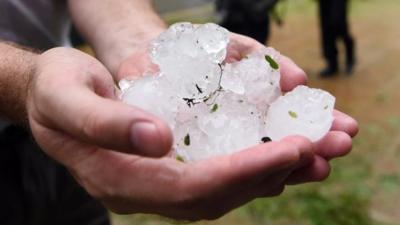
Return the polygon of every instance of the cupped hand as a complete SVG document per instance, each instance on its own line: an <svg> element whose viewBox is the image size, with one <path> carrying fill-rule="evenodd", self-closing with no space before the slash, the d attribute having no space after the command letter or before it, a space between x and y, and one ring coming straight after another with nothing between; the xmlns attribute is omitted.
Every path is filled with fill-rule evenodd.
<svg viewBox="0 0 400 225"><path fill-rule="evenodd" d="M108 148L123 152L149 156L163 156L169 152L172 140L171 131L165 123L157 118L139 109L125 105L117 100L113 78L101 63L90 56L76 50L65 48L56 48L48 51L39 56L35 73L30 82L27 103L27 109L31 128L37 140L45 150L49 149L48 153L57 159L63 159L63 155L72 154L75 147L79 144ZM64 145L70 149L65 152L59 150Z"/></svg>
<svg viewBox="0 0 400 225"><path fill-rule="evenodd" d="M27 104L27 109L32 132L36 140L46 153L64 165L87 191L110 209L119 213L155 213L173 218L194 220L216 218L233 209L257 197L278 195L283 189L284 180L295 170L309 164L313 157L312 145L306 140L301 138L289 138L281 142L274 142L257 146L230 156L223 156L192 164L185 164L171 158L154 158L144 156L160 156L168 152L171 146L171 133L162 121L136 108L122 104L116 97L112 77L104 67L95 59L76 50L59 48L47 51L38 57L37 68L29 86ZM139 131L134 127L139 124ZM149 128L148 123L154 125Z"/></svg>
<svg viewBox="0 0 400 225"><path fill-rule="evenodd" d="M335 111L334 114L335 119L331 131L321 140L313 145L317 154L311 164L295 172L286 182L290 184L323 180L329 175L330 169L328 161L334 158L346 155L352 149L352 142L351 138L357 134L358 130L358 124L353 118L339 111ZM157 66L152 63L148 51L149 44L146 43L141 46L128 58L123 62L117 75L118 79L135 79L145 72L154 73L158 70ZM249 37L233 33L230 33L230 42L228 46L227 56L225 62L229 63L241 60L245 56L259 49L265 48L264 45ZM292 91L297 85L305 85L307 82L307 77L304 71L293 62L292 60L285 56L280 56L281 82L281 87L284 92ZM134 62L140 62L138 65Z"/></svg>
<svg viewBox="0 0 400 225"><path fill-rule="evenodd" d="M136 108L124 105L117 100L111 75L98 61L75 50L61 48L48 51L40 57L36 74L31 82L28 101L28 109L32 131L37 141L47 153L65 165L85 189L109 208L118 213L155 213L173 218L194 220L201 219L213 219L255 198L274 196L282 192L285 185L321 180L329 174L328 160L346 154L351 148L351 136L357 132L357 125L354 120L340 112L336 112L333 130L321 141L313 144L301 137L291 137L278 142L272 142L256 146L232 155L217 157L195 163L185 164L168 157L154 158L140 156L160 156L168 152L171 145L171 133L162 121ZM287 58L283 56L280 61L282 72L281 89L288 91L306 82L306 74ZM122 64L118 78L141 74L143 64L136 64L142 61L149 62L143 55L147 51L137 51L131 59L127 59L130 65L123 69L128 63ZM157 135L150 135L146 132L134 132L133 125L144 122L154 124ZM250 39L243 41L240 35L237 45L241 42L246 46L257 44Z"/></svg>

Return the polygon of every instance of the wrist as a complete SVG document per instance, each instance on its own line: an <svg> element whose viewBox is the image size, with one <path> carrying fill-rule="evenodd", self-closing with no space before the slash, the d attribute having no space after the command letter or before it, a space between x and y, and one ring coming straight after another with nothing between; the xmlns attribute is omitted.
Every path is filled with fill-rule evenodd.
<svg viewBox="0 0 400 225"><path fill-rule="evenodd" d="M27 124L28 120L27 109L27 101L29 86L36 70L38 55L31 50L11 43L0 43L0 48L2 53L0 57L0 111L0 115L15 123Z"/></svg>

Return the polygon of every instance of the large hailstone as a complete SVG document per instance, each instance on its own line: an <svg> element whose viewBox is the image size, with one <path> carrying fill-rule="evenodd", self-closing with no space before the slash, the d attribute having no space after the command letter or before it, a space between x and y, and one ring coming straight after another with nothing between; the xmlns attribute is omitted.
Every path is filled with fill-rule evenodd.
<svg viewBox="0 0 400 225"><path fill-rule="evenodd" d="M241 61L230 64L222 63L226 57L229 40L229 31L215 24L208 24L196 26L189 23L179 23L173 25L153 42L150 51L152 60L161 70L156 74L149 74L140 79L133 81L121 81L120 86L122 93L121 98L123 102L139 107L165 120L172 129L174 137L173 149L178 158L188 162L202 160L213 156L232 153L271 140L279 140L286 136L296 134L305 136L315 141L325 135L332 123L332 112L334 105L334 98L324 92L302 87L295 89L293 93L288 93L283 98L280 88L279 53L271 48L263 49L244 57Z"/></svg>
<svg viewBox="0 0 400 225"><path fill-rule="evenodd" d="M279 98L274 102L273 102L268 111L267 116L266 134L273 140L278 141L285 137L292 135L300 135L308 138L312 141L317 141L323 137L330 129L333 121L333 113L335 101L334 97L325 91L318 89L312 89L305 86L297 86L294 90Z"/></svg>

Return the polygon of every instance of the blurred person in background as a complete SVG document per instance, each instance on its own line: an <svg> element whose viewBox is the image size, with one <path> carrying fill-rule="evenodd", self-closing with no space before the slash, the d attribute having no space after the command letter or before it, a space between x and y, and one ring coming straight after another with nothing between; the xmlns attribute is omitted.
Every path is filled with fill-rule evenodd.
<svg viewBox="0 0 400 225"><path fill-rule="evenodd" d="M347 74L352 75L356 61L355 54L355 42L349 30L348 17L348 8L349 0L319 0L319 10L322 44L323 54L326 61L326 67L320 73L320 77L330 77L336 75L339 71L337 42L340 38L344 42L346 50L346 67L345 69Z"/></svg>
<svg viewBox="0 0 400 225"><path fill-rule="evenodd" d="M270 13L275 5L279 0L216 0L216 7L221 16L221 20L220 25L226 28L231 31L251 37L264 44L268 41L270 34L270 19L271 21Z"/></svg>
<svg viewBox="0 0 400 225"><path fill-rule="evenodd" d="M140 109L123 104L119 99L115 83L124 78L136 78L152 65L148 55L149 42L166 29L166 25L155 12L151 0L74 0L62 1L40 0L0 0L0 189L3 196L3 203L0 209L1 224L14 225L110 225L106 208L118 213L152 213L179 219L188 219L192 220L217 218L229 211L259 197L271 197L281 194L285 186L323 180L329 175L329 160L347 154L351 148L351 137L357 133L357 123L350 117L337 111L331 133L315 144L301 137L291 137L278 142L272 142L256 146L235 154L189 164L179 162L175 159L167 157L172 145L172 135L167 123ZM283 55L279 61L282 75L281 84L283 91L289 91L298 85L306 82L306 74L288 58ZM253 39L231 33L227 61L234 61L263 46ZM71 21L96 53L96 58L69 47L68 35Z"/></svg>

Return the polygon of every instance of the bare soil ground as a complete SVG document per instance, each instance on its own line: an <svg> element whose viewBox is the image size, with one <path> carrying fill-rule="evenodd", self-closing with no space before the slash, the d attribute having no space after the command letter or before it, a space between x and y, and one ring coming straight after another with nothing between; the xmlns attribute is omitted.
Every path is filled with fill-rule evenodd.
<svg viewBox="0 0 400 225"><path fill-rule="evenodd" d="M352 29L357 41L358 64L355 74L351 77L344 75L339 76L333 79L320 79L316 74L323 66L319 45L319 38L318 21L316 16L317 10L315 6L309 7L303 6L300 0L295 7L298 11L289 16L284 27L275 29L271 44L285 54L295 60L309 75L309 84L314 87L318 87L328 90L337 97L337 105L339 109L353 116L359 121L361 129L352 154L348 157L353 157L356 164L358 157L370 164L369 176L364 181L366 185L374 186L371 198L370 216L379 222L394 224L400 224L400 184L399 180L400 170L400 46L399 40L400 36L400 3L395 0L372 1L353 1L352 8ZM305 9L299 10L302 5Z"/></svg>

